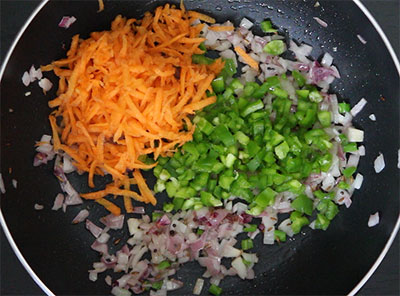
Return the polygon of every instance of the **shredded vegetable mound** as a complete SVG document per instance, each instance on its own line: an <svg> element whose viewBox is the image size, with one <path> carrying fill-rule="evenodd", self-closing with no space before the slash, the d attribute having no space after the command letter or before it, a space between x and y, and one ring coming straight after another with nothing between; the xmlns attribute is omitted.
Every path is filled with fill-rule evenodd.
<svg viewBox="0 0 400 296"><path fill-rule="evenodd" d="M109 194L120 195L155 204L156 200L140 175L140 169L147 169L156 165L140 162L141 156L152 154L155 160L160 155L169 155L178 147L191 140L194 128L188 116L196 111L215 102L215 96L207 97L206 90L212 91L210 84L225 64L220 58L210 65L192 64L192 55L204 53L198 46L206 39L198 37L204 24L193 24L194 16L183 8L179 9L167 4L163 7L158 7L154 14L146 13L142 20L128 19L118 15L111 25L111 31L93 32L87 40L80 39L78 34L74 36L66 59L55 61L49 65L42 67L43 71L53 71L59 78L58 97L49 102L49 106L55 109L50 118L53 134L55 150L63 151L72 157L78 170L89 173L89 186L94 187L93 175L102 175L106 172L112 174L114 182L104 190L88 196L92 199L100 199ZM141 192L141 196L129 190L129 185L122 190L121 185L132 184L127 172L135 169L134 177ZM60 117L60 124L56 119Z"/></svg>

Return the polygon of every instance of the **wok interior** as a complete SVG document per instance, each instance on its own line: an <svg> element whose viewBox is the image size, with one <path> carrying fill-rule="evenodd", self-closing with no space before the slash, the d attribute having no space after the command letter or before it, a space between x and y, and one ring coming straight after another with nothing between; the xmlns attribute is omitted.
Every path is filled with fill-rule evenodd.
<svg viewBox="0 0 400 296"><path fill-rule="evenodd" d="M365 97L369 103L355 121L355 126L365 130L366 157L361 160L359 170L365 177L363 187L353 195L353 206L348 209L343 208L327 231L306 231L285 244L269 246L262 245L261 236L256 237L255 245L260 261L255 267L256 279L244 282L236 277L225 278L221 285L226 294L242 295L269 294L347 294L363 277L380 253L394 227L398 215L399 199L399 172L396 167L399 144L399 77L389 53L378 34L355 4L349 1L319 1L322 7L314 7L314 1L188 1L184 3L188 9L195 9L211 15L221 22L229 19L237 25L244 16L258 23L267 18L282 30L286 28L290 38L313 45L313 58L318 58L325 52L331 53L342 77L333 83L331 91L355 104L361 97ZM50 111L46 102L55 96L55 86L45 97L37 85L25 88L21 82L21 75L34 63L36 67L64 57L72 36L79 33L83 39L91 32L108 29L111 22L118 14L128 17L140 18L144 13L167 2L138 0L105 2L105 10L97 14L97 1L50 1L39 13L21 38L8 63L1 85L1 97L2 171L8 191L2 198L2 210L10 230L22 253L36 273L54 293L82 295L107 294L109 289L101 278L95 283L89 282L87 271L99 256L89 248L93 239L83 224L72 225L71 221L81 207L69 208L66 214L50 211L55 195L60 192L59 184L52 174L52 163L35 169L32 165L35 141L44 133L51 133L47 118ZM197 263L187 263L178 273L177 278L185 282L184 288L174 291L176 295L191 294L195 280L205 272ZM88 191L86 175L71 174L70 181L78 191ZM383 152L386 162L386 169L378 175L373 171L373 161L379 152ZM58 23L63 15L75 16L78 21L67 30L57 27ZM367 227L368 216L378 210L382 214L379 226L371 229ZM90 218L94 221L106 214L105 210L89 203L84 205L92 209ZM326 28L322 27L311 18L317 15L330 25ZM151 187L155 180L150 171L144 175ZM45 210L36 212L33 208L34 203L44 204ZM18 181L18 190L13 190L10 185L12 177ZM368 42L365 46L357 39L356 34L362 35ZM126 238L128 233L125 227L116 237ZM374 123L367 118L373 112L378 120ZM45 74L56 85L55 75ZM167 197L163 195L159 200L158 208ZM32 96L24 97L25 91L32 91ZM13 172L10 176L7 171L11 166ZM13 113L8 112L9 108L15 109ZM147 210L155 209L148 205ZM105 179L103 185L111 180Z"/></svg>

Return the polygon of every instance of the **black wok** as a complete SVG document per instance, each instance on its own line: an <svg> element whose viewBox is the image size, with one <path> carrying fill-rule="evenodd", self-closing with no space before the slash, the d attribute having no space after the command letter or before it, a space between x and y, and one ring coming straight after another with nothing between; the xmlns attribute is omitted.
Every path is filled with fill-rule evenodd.
<svg viewBox="0 0 400 296"><path fill-rule="evenodd" d="M354 194L352 207L343 209L326 232L309 232L286 244L265 247L258 242L261 261L255 268L257 276L254 281L240 281L236 278L226 278L222 285L226 294L245 295L264 294L345 294L350 292L365 275L398 229L399 201L399 171L397 167L397 151L399 144L399 74L392 57L381 37L355 3L348 1L319 1L324 9L313 7L315 1L191 1L185 1L188 8L203 11L216 17L219 22L228 19L238 22L244 16L257 21L269 18L282 29L287 29L291 37L314 46L313 57L317 58L325 51L332 53L343 78L335 81L331 90L343 98L349 98L353 105L363 96L369 101L362 114L356 118L355 125L366 132L365 144L368 154L362 159L359 169L365 178L362 189ZM48 293L76 295L108 294L109 288L100 280L95 283L87 281L87 271L98 257L96 253L90 250L92 239L82 225L71 225L70 221L79 212L79 207L69 209L66 214L50 211L54 196L60 191L58 182L52 175L51 165L35 168L31 166L34 153L33 144L44 133L49 133L47 100L55 96L54 87L45 98L38 87L25 88L21 82L22 73L33 63L37 66L65 56L64 44L68 44L74 34L79 33L85 38L91 31L107 29L112 19L119 13L129 17L140 17L145 11L152 10L164 1L107 1L105 12L97 13L97 1L51 1L42 7L17 44L4 70L1 82L1 171L6 184L7 192L1 199L1 211L16 244L30 266L48 289ZM195 264L188 264L177 274L187 284L175 294L190 294L196 278L204 271ZM73 15L79 20L67 30L56 27L62 15ZM380 151L385 155L386 167L382 173L376 174L373 169L373 161ZM380 211L381 223L373 229L367 227L368 216L376 211ZM85 190L86 176L70 178L78 191ZM92 208L91 217L100 217L106 213L103 209L88 204ZM313 20L312 16L319 16L330 25L324 29ZM44 204L45 210L39 212L32 209L35 203ZM365 46L357 39L356 34L362 35L368 42ZM367 118L370 113L375 113L378 121L374 123ZM18 189L14 190L10 184L13 178L18 180ZM23 95L28 90L33 94L27 98ZM120 234L122 238L127 233L125 228ZM49 77L55 82L55 77Z"/></svg>

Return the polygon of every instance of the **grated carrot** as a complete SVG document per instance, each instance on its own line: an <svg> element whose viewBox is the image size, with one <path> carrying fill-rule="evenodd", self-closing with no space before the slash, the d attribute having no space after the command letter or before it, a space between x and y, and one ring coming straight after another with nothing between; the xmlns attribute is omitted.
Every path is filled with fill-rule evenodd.
<svg viewBox="0 0 400 296"><path fill-rule="evenodd" d="M106 172L112 175L113 181L106 189L81 195L86 199L93 199L112 211L116 211L114 204L110 205L104 197L110 194L124 197L124 204L127 211L133 211L131 198L141 202L156 204L156 200L141 174L139 169L150 169L158 163L150 164L142 163L139 159L141 155L152 154L155 160L160 156L169 156L176 148L191 140L195 126L191 124L188 115L215 102L215 96L207 97L206 91L211 90L210 83L224 67L223 59L218 59L211 65L192 64L191 55L203 53L198 47L205 40L199 36L204 24L191 25L195 18L211 23L215 23L214 19L201 13L185 10L182 1L179 9L168 4L156 8L154 14L146 13L142 20L128 19L118 15L112 23L110 31L94 32L85 41L76 35L72 38L71 45L66 58L41 67L42 71L53 71L60 78L57 97L49 101L49 106L56 109L49 117L53 135L54 149L63 151L71 156L78 170L88 173L88 185L94 187L93 179L96 174L102 175ZM130 189L130 184L138 184L140 195ZM99 12L104 8L104 2L99 0ZM133 179L129 177L128 171L133 171ZM176 77L178 67L180 72L180 79ZM184 131L184 125L189 129Z"/></svg>
<svg viewBox="0 0 400 296"><path fill-rule="evenodd" d="M213 18L207 15L194 11L189 11L188 13L189 17L193 19L193 20L198 19L205 22L213 24L216 23L216 20Z"/></svg>
<svg viewBox="0 0 400 296"><path fill-rule="evenodd" d="M237 46L233 49L235 49L236 53L242 57L245 62L246 63L253 68L258 71L259 70L259 66L257 61L256 61L247 54L241 47Z"/></svg>
<svg viewBox="0 0 400 296"><path fill-rule="evenodd" d="M219 32L224 31L234 31L234 26L210 26L209 28L210 30Z"/></svg>
<svg viewBox="0 0 400 296"><path fill-rule="evenodd" d="M121 213L121 209L113 203L103 198L100 198L95 201L103 206L110 212L116 216L119 216Z"/></svg>

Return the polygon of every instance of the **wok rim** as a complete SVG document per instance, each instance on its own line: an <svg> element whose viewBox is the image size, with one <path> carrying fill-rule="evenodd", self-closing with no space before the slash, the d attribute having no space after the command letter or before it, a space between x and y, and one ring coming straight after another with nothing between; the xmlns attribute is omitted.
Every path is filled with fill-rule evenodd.
<svg viewBox="0 0 400 296"><path fill-rule="evenodd" d="M34 281L42 290L47 296L56 296L38 276L26 260L22 254L13 238L3 215L1 207L0 208L0 223L3 229L5 235L12 249L22 265ZM380 254L372 266L360 281L347 295L351 296L355 295L365 284L373 274L381 263L388 252L400 228L400 212L397 221L389 238ZM391 44L386 35L376 20L365 6L360 0L352 0L367 18L379 35L387 48L400 77L400 65L399 60ZM50 0L43 0L26 21L18 33L7 53L0 70L0 84L9 60L15 48L22 36L33 20L41 10Z"/></svg>

